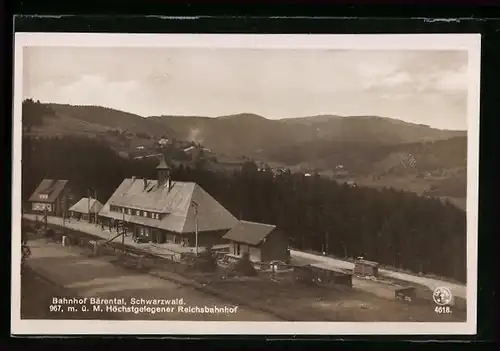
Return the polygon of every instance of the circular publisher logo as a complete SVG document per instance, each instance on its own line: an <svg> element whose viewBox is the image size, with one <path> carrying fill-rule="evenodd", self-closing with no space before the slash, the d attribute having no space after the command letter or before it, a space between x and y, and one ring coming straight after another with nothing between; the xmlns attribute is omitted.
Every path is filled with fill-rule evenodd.
<svg viewBox="0 0 500 351"><path fill-rule="evenodd" d="M452 294L449 288L443 287L438 287L434 290L433 295L433 299L436 304L441 306L450 304L452 300Z"/></svg>

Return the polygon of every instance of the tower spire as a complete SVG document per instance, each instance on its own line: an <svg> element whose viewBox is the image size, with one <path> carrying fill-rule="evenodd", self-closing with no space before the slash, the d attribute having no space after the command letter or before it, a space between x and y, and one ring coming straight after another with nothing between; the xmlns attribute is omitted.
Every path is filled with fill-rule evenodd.
<svg viewBox="0 0 500 351"><path fill-rule="evenodd" d="M155 168L158 170L170 170L170 168L167 164L164 155L162 155L159 165Z"/></svg>
<svg viewBox="0 0 500 351"><path fill-rule="evenodd" d="M170 187L171 179L170 180L171 174L170 176L171 169L167 164L163 155L158 166L156 167L158 180L158 187L160 187L168 183L169 188Z"/></svg>

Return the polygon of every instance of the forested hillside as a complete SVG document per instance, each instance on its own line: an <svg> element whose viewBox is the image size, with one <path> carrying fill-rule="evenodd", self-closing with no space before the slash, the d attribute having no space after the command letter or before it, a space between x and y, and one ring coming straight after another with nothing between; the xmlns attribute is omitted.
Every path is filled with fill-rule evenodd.
<svg viewBox="0 0 500 351"><path fill-rule="evenodd" d="M355 116L343 117L330 115L274 120L250 113L245 113L215 118L168 116L148 117L148 119L162 124L173 130L179 139L189 139L194 138L216 152L237 156L243 154L264 157L266 161L279 161L270 156L288 155L288 149L299 150L305 150L294 159L292 164L308 161L314 163L317 159L315 152L331 146L343 145L347 148L354 144L363 144L378 148L388 145L406 144L448 139L457 136L465 136L466 132L434 129L427 126L409 123L394 119L372 116Z"/></svg>
<svg viewBox="0 0 500 351"><path fill-rule="evenodd" d="M401 164L401 155L411 153L415 158L418 171L422 172L461 167L466 167L467 161L467 139L464 135L448 139L424 142L393 144L384 144L362 141L357 142L327 141L313 141L301 144L293 144L270 151L264 154L264 158L280 162L289 165L293 165L310 161L313 168L315 164L322 164L324 168L330 168L334 169L336 165L341 164L354 173L382 174L390 171Z"/></svg>
<svg viewBox="0 0 500 351"><path fill-rule="evenodd" d="M342 257L363 256L387 265L424 273L431 273L456 279L465 282L466 272L466 224L465 213L452 205L433 198L421 197L416 194L388 189L354 188L339 184L333 180L317 176L305 177L299 174L286 173L275 177L271 172L258 172L255 163L247 162L240 171L218 173L205 170L200 167L194 169L181 167L174 170L174 180L188 180L197 182L239 218L274 224L283 229L295 248L321 250L328 246L329 253ZM106 144L95 139L72 137L36 139L25 137L23 141L23 197L25 201L43 178L68 179L75 194L75 201L90 188L97 190L99 200L105 202L124 178L133 176L154 178L157 160L152 159L140 161L127 160L120 157Z"/></svg>
<svg viewBox="0 0 500 351"><path fill-rule="evenodd" d="M107 142L114 150L133 157L141 149L144 154L154 153L155 145L160 138L166 138L199 143L212 150L217 157L236 160L246 156L278 168L282 167L309 172L317 170L326 175L335 171L337 165L342 165L352 179L360 181L359 177L388 175L405 176L409 174L401 164L401 158L411 152L416 161L416 172L433 172L433 176L450 178L449 183L454 183L452 187L465 189L463 178L454 176L455 170L465 169L467 156L467 141L466 132L433 129L427 126L408 123L399 120L374 116L360 116L342 117L329 115L273 120L250 113L245 113L215 118L182 116L145 117L125 112L97 106L77 106L39 103L27 99L23 104L23 121L27 135L40 136L74 135L95 137ZM386 183L396 186L397 181L386 179ZM455 194L442 194L450 197ZM412 189L407 185L406 190Z"/></svg>
<svg viewBox="0 0 500 351"><path fill-rule="evenodd" d="M62 117L69 117L92 124L97 124L107 128L111 128L130 131L136 134L147 134L152 137L160 137L164 135L171 135L173 131L168 128L169 127L138 115L100 106L77 106L58 104L47 104L46 106L52 109L58 115Z"/></svg>

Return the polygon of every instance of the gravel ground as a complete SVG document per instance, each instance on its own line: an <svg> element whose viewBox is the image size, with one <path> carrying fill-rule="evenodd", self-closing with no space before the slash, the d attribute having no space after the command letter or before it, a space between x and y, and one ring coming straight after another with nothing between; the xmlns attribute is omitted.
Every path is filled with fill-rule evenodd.
<svg viewBox="0 0 500 351"><path fill-rule="evenodd" d="M77 319L114 319L137 320L173 320L236 321L272 321L277 319L269 314L232 304L192 288L180 285L164 279L145 274L124 269L109 262L110 258L91 258L82 255L77 248L64 248L59 245L41 239L29 242L33 254L27 261L28 269L23 273L21 290L22 298L21 304L22 318ZM90 297L108 298L123 298L129 311L104 313L108 305L101 303L90 304ZM64 297L88 297L85 307L76 303L65 305L54 303L53 299ZM183 299L180 305L155 305L148 302L132 304L134 298L149 300L172 300ZM185 312L189 307L205 309L206 308L237 308L235 312L219 310L217 313ZM151 314L151 307L156 307L163 310ZM144 309L141 311L131 311L131 307ZM94 306L99 306L102 312L93 310ZM179 306L183 307L184 311L180 310Z"/></svg>
<svg viewBox="0 0 500 351"><path fill-rule="evenodd" d="M313 287L302 287L292 283L272 283L255 281L237 282L226 281L228 282L213 282L211 287L221 290L231 291L238 296L247 300L257 300L264 308L271 308L281 314L287 316L292 320L311 321L373 322L464 322L466 318L465 313L457 310L452 310L452 314L439 314L434 311L435 305L428 303L423 304L411 303L383 298L357 289L349 290L341 289Z"/></svg>

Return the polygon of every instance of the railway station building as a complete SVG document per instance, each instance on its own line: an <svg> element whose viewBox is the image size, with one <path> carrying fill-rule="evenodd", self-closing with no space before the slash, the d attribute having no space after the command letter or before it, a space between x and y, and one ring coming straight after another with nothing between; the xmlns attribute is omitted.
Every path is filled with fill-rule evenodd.
<svg viewBox="0 0 500 351"><path fill-rule="evenodd" d="M196 233L198 233L198 246L207 247L225 242L222 236L235 226L239 222L234 216L206 191L194 182L182 182L172 180L170 168L163 157L157 168L157 179L125 178L98 214L104 225L120 222L127 234L135 238L139 237L144 241L156 243L173 243L191 247L196 245Z"/></svg>

